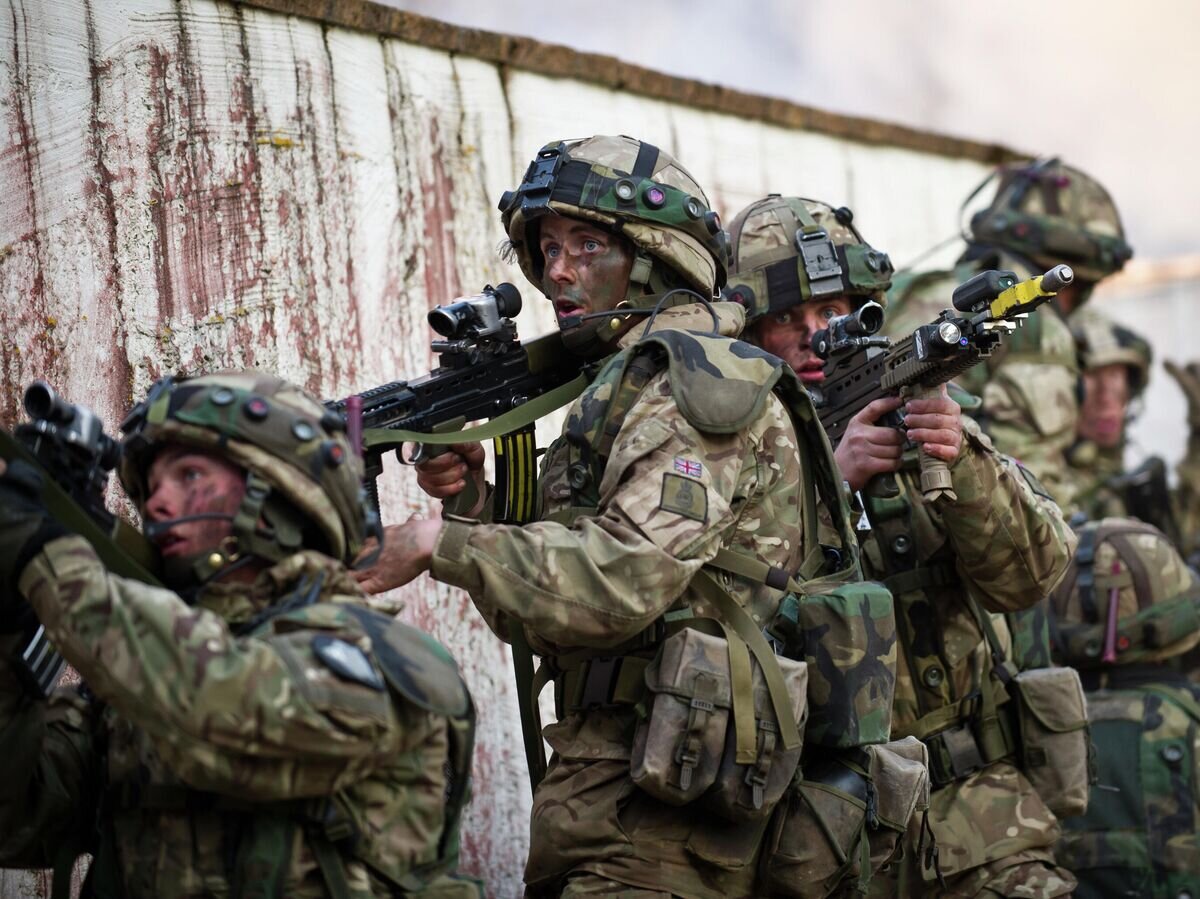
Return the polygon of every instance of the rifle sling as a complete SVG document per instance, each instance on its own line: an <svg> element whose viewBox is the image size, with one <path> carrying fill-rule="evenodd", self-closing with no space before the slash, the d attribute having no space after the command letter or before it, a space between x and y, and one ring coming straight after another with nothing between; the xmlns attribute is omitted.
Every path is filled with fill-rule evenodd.
<svg viewBox="0 0 1200 899"><path fill-rule="evenodd" d="M370 428L363 431L364 446L369 449L383 451L401 448L404 444L419 443L442 445L489 439L504 435L525 426L570 403L580 395L590 382L586 374L581 374L571 381L526 402L492 419L485 424L435 434L408 430L384 428Z"/></svg>

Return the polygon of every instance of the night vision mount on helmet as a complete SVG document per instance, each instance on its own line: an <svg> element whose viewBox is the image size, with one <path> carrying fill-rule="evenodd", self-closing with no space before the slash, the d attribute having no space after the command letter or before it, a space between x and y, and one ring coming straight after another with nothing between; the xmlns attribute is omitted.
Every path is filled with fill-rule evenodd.
<svg viewBox="0 0 1200 899"><path fill-rule="evenodd" d="M1121 269L1134 253L1126 241L1119 215L1108 191L1090 176L1053 158L1012 163L999 167L968 196L963 209L993 180L998 181L995 195L988 206L972 215L966 240L1008 250L1043 268L1060 263L1070 264L1082 281L1096 282Z"/></svg>
<svg viewBox="0 0 1200 899"><path fill-rule="evenodd" d="M809 199L771 194L741 211L731 225L732 271L724 297L745 306L751 321L773 312L779 312L806 301L844 295L860 303L872 301L884 306L894 267L887 254L868 245L854 226L852 210Z"/></svg>
<svg viewBox="0 0 1200 899"><path fill-rule="evenodd" d="M499 204L503 223L523 272L533 284L540 284L545 266L538 244L538 219L552 213L596 222L631 241L635 255L626 302L635 309L645 306L645 299L677 287L688 287L707 297L726 282L727 239L718 216L693 177L671 155L650 144L625 136L597 136L581 140L557 141L544 145L530 164L518 189L504 192Z"/></svg>

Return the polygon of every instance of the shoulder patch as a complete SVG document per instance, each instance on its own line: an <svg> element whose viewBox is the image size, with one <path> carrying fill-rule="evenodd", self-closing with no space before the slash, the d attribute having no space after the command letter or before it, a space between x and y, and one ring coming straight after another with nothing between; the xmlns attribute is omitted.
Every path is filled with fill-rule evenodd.
<svg viewBox="0 0 1200 899"><path fill-rule="evenodd" d="M702 483L685 476L664 472L660 504L659 508L704 523L707 519L707 491Z"/></svg>
<svg viewBox="0 0 1200 899"><path fill-rule="evenodd" d="M322 634L314 637L312 641L312 648L315 656L340 678L380 691L385 690L385 683L365 652L355 645L328 635Z"/></svg>
<svg viewBox="0 0 1200 899"><path fill-rule="evenodd" d="M408 625L362 607L346 606L346 610L356 617L371 638L375 657L391 687L409 701L428 712L449 717L462 717L471 711L470 695L453 659L445 648L430 636Z"/></svg>

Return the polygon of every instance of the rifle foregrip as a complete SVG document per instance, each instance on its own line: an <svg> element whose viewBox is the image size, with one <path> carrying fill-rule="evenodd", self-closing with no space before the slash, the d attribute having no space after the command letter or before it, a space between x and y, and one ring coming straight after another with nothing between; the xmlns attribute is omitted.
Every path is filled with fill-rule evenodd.
<svg viewBox="0 0 1200 899"><path fill-rule="evenodd" d="M952 477L946 462L922 451L920 458L921 471L920 480L921 488L924 498L929 502L934 502L943 498L953 500L957 498L952 486Z"/></svg>

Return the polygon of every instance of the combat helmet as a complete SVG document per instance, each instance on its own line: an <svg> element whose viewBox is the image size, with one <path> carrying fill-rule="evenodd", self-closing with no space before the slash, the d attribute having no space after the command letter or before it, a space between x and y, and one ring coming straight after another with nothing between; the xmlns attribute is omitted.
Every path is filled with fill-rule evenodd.
<svg viewBox="0 0 1200 899"><path fill-rule="evenodd" d="M179 560L189 571L176 572L178 581L201 585L228 566L250 556L276 562L303 548L316 549L349 564L359 553L367 536L378 536L378 518L367 506L362 485L362 463L347 437L343 419L300 388L271 375L254 371L231 371L189 378L164 378L153 385L146 399L133 409L122 424L122 457L118 472L122 484L140 511L149 497L147 475L154 456L166 443L216 451L247 472L247 489L226 545L197 559Z"/></svg>
<svg viewBox="0 0 1200 899"><path fill-rule="evenodd" d="M588 139L550 142L539 150L517 190L504 192L499 204L505 230L522 271L533 284L540 285L545 264L538 243L538 218L551 212L592 221L630 240L635 253L626 302L634 308L645 308L650 298L677 287L688 287L705 297L711 297L726 280L727 259L726 238L719 219L695 179L672 155L652 145L626 136L595 136Z"/></svg>
<svg viewBox="0 0 1200 899"><path fill-rule="evenodd" d="M1095 283L1120 270L1132 256L1132 249L1126 240L1118 212L1108 191L1090 176L1053 158L1007 164L998 168L968 199L968 203L994 178L998 184L990 205L970 217L970 236L976 242L1005 249L1034 263L1044 270L1060 263L1071 265L1078 280Z"/></svg>
<svg viewBox="0 0 1200 899"><path fill-rule="evenodd" d="M884 306L894 267L887 254L868 245L853 225L853 214L846 206L835 209L821 201L771 194L738 213L730 228L732 270L724 297L745 306L749 321L820 297L848 296L858 305L872 300Z"/></svg>
<svg viewBox="0 0 1200 899"><path fill-rule="evenodd" d="M1128 369L1131 398L1140 396L1147 385L1154 352L1149 343L1135 332L1116 323L1088 307L1084 307L1071 316L1070 325L1075 341L1081 368L1085 372L1116 364L1124 365Z"/></svg>
<svg viewBox="0 0 1200 899"><path fill-rule="evenodd" d="M1072 565L1050 598L1056 620L1055 641L1061 663L1082 669L1156 662L1179 656L1200 643L1200 581L1161 531L1136 519L1106 518L1083 525L1078 531L1079 541Z"/></svg>

